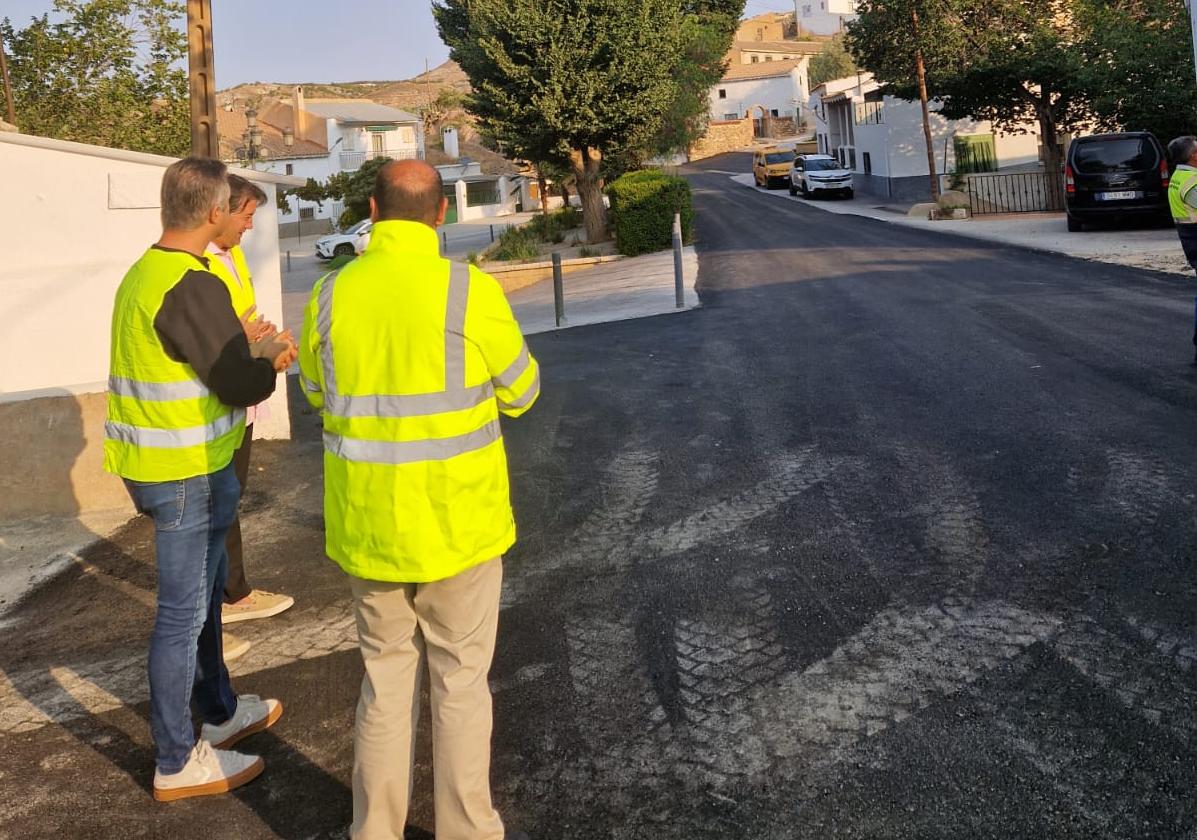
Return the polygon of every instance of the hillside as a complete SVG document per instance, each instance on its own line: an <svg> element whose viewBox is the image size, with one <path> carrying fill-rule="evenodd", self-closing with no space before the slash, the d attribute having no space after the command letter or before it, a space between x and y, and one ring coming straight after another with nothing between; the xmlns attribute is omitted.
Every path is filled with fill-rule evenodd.
<svg viewBox="0 0 1197 840"><path fill-rule="evenodd" d="M272 83L258 82L244 84L218 91L218 102L229 98L239 100L269 97L290 102L295 85L301 85L308 99L347 98L367 98L382 104L414 112L422 112L441 95L442 90L450 89L460 94L469 93L470 85L464 72L452 60L446 62L410 80L380 81Z"/></svg>

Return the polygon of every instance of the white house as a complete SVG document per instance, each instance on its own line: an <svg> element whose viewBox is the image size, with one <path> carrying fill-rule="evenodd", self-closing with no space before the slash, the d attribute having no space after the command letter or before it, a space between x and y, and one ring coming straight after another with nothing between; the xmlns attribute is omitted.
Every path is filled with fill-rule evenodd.
<svg viewBox="0 0 1197 840"><path fill-rule="evenodd" d="M796 19L799 27L807 32L824 35L833 34L842 31L847 23L856 18L857 0L795 0Z"/></svg>
<svg viewBox="0 0 1197 840"><path fill-rule="evenodd" d="M251 102L227 103L218 113L218 127L221 137L222 155L228 162L237 161L261 171L324 183L335 173L357 171L365 161L375 157L424 158L423 122L419 116L366 100L305 100L303 87L295 87L291 103L272 100L255 103L259 147L250 156L247 142L248 126L245 114ZM280 231L285 236L305 235L326 232L336 225L344 206L338 201L310 202L289 196L286 210L279 209Z"/></svg>
<svg viewBox="0 0 1197 840"><path fill-rule="evenodd" d="M804 103L808 100L809 58L804 57L793 60L730 64L723 77L709 92L711 122L737 120L749 116L755 119L765 117L793 120L796 125L802 121Z"/></svg>
<svg viewBox="0 0 1197 840"><path fill-rule="evenodd" d="M919 102L895 98L882 92L881 87L868 73L827 82L812 91L810 100L819 152L834 156L855 173L854 183L858 191L899 200L925 200L930 194L927 150ZM949 120L939 115L941 103L932 101L930 118L937 175L948 175L957 170L957 150L981 149L990 168L1001 170L1037 170L1039 159L1039 144L1035 126L1028 123L1023 134L997 132L990 123L967 119Z"/></svg>
<svg viewBox="0 0 1197 840"><path fill-rule="evenodd" d="M0 353L8 362L0 367L0 425L5 431L5 445L0 451L0 522L21 516L78 514L109 509L129 511L128 496L119 480L103 472L102 456L112 308L115 292L126 271L160 235L160 187L164 168L175 161L171 158L7 132L0 134L0 172L4 173L4 201L0 203L0 228L11 233L0 268ZM296 179L239 169L234 171L257 183L269 196L244 242L261 312L275 321L283 316L277 217L273 208L276 188L300 185ZM257 437L289 437L290 427L286 388L281 381L268 414L254 424Z"/></svg>

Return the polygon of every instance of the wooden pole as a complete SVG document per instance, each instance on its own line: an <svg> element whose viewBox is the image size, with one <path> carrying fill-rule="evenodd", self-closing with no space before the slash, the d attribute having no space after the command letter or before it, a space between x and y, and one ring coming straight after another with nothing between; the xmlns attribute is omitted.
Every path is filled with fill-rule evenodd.
<svg viewBox="0 0 1197 840"><path fill-rule="evenodd" d="M929 170L930 183L932 200L938 202L940 193L931 127L929 117L929 108L924 57L919 38L919 23L917 10L912 10L911 14L916 51L916 70Z"/></svg>
<svg viewBox="0 0 1197 840"><path fill-rule="evenodd" d="M15 127L16 123L13 93L3 42L0 40L0 74L2 74L4 87L5 87L7 111L7 121Z"/></svg>
<svg viewBox="0 0 1197 840"><path fill-rule="evenodd" d="M219 159L220 155L216 116L215 80L212 29L211 0L187 0L190 105L191 123L191 155Z"/></svg>

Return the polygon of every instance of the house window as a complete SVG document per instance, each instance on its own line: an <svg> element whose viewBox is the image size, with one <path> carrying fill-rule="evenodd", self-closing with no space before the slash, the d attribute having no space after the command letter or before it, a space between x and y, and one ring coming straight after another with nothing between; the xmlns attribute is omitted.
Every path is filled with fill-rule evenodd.
<svg viewBox="0 0 1197 840"><path fill-rule="evenodd" d="M371 133L371 142L372 152L376 155L380 156L385 153L385 134L378 132Z"/></svg>
<svg viewBox="0 0 1197 840"><path fill-rule="evenodd" d="M864 174L871 175L872 171L871 162L871 154L868 152L862 152L862 165Z"/></svg>
<svg viewBox="0 0 1197 840"><path fill-rule="evenodd" d="M726 89L718 89L718 99L727 99L727 93Z"/></svg>
<svg viewBox="0 0 1197 840"><path fill-rule="evenodd" d="M768 56L765 56L765 61L768 62L772 62L774 57L770 55L766 55Z"/></svg>
<svg viewBox="0 0 1197 840"><path fill-rule="evenodd" d="M402 126L399 131L400 140L401 144L409 146L415 144L415 131L413 127L409 126Z"/></svg>
<svg viewBox="0 0 1197 840"><path fill-rule="evenodd" d="M314 208L310 207L301 207L299 210L299 216L300 220L310 220L314 219Z"/></svg>
<svg viewBox="0 0 1197 840"><path fill-rule="evenodd" d="M735 121L741 118L738 113L725 113L722 118L726 121Z"/></svg>
<svg viewBox="0 0 1197 840"><path fill-rule="evenodd" d="M285 166L285 175L294 175L294 169L293 164L287 163Z"/></svg>
<svg viewBox="0 0 1197 840"><path fill-rule="evenodd" d="M759 56L755 55L751 55L751 63L758 63L759 61Z"/></svg>
<svg viewBox="0 0 1197 840"><path fill-rule="evenodd" d="M770 112L771 116L775 118L779 118L779 110L777 109L772 109Z"/></svg>

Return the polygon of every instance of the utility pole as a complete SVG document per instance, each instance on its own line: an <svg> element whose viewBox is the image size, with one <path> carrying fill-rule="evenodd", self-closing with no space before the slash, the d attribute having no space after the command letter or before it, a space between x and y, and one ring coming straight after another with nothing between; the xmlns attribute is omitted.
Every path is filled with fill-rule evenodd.
<svg viewBox="0 0 1197 840"><path fill-rule="evenodd" d="M6 95L7 113L7 122L15 126L16 124L13 94L3 42L4 41L0 40L0 75L2 75Z"/></svg>
<svg viewBox="0 0 1197 840"><path fill-rule="evenodd" d="M1191 28L1194 44L1194 62L1195 72L1197 72L1197 15L1194 8L1194 0L1186 0L1186 4L1189 13L1191 24Z"/></svg>
<svg viewBox="0 0 1197 840"><path fill-rule="evenodd" d="M191 155L201 157L220 159L216 115L216 106L211 4L211 0L187 0L189 63L188 61L191 123Z"/></svg>
<svg viewBox="0 0 1197 840"><path fill-rule="evenodd" d="M918 11L912 8L911 16L915 46L916 71L929 169L930 183L932 200L938 202L940 193L933 142L933 138L930 125L928 96L926 82L925 62L920 40Z"/></svg>

